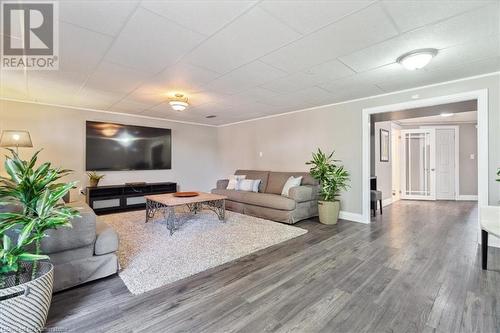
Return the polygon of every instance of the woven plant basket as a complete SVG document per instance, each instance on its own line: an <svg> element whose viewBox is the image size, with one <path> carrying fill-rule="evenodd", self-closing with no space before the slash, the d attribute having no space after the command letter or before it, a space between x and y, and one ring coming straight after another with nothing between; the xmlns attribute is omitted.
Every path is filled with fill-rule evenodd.
<svg viewBox="0 0 500 333"><path fill-rule="evenodd" d="M48 262L40 261L38 264L38 271L34 280L31 275L33 263L29 262L22 262L20 272L17 278L18 283L16 283L16 275L8 275L4 288L0 290L0 327L2 332L38 332L42 331L45 325L52 297L53 283L53 265Z"/></svg>

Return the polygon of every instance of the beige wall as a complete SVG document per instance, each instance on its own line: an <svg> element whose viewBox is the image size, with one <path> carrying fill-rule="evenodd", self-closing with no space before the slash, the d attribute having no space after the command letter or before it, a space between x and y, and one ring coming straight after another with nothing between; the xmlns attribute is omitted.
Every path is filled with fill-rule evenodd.
<svg viewBox="0 0 500 333"><path fill-rule="evenodd" d="M310 159L311 152L319 147L325 150L335 149L337 158L341 159L352 175L351 189L342 195L342 210L347 212L361 214L362 210L362 128L361 119L362 109L409 101L414 94L419 94L422 99L487 88L489 92L489 177L490 204L497 204L500 200L500 186L495 180L494 172L500 164L500 147L499 74L490 76L462 81L363 100L311 109L307 111L220 127L218 133L221 166L219 170L219 176L226 176L238 168L249 168L275 170L290 170L303 171L308 170L304 162ZM262 157L259 156L259 151L263 153Z"/></svg>
<svg viewBox="0 0 500 333"><path fill-rule="evenodd" d="M217 146L217 131L216 127L201 126L121 115L94 112L24 103L0 101L0 130L7 129L25 129L30 131L34 147L33 149L21 148L20 152L23 157L29 157L35 149L44 149L40 155L40 160L53 162L54 166L61 166L75 171L72 177L84 186L88 183L84 172L85 124L85 120L105 121L137 125L168 128L172 129L172 170L106 172L102 172L106 175L101 184L121 184L127 182L155 182L170 181L177 182L182 190L196 189L207 190L212 188L216 180ZM0 168L0 173L4 173L3 162ZM71 195L75 195L78 191L74 191Z"/></svg>

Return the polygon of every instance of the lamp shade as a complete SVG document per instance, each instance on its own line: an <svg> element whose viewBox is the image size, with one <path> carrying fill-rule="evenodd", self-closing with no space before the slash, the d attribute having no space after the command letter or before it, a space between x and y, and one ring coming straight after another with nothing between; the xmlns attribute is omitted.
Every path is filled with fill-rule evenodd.
<svg viewBox="0 0 500 333"><path fill-rule="evenodd" d="M0 138L0 147L33 147L30 135L28 131L20 130L4 130Z"/></svg>

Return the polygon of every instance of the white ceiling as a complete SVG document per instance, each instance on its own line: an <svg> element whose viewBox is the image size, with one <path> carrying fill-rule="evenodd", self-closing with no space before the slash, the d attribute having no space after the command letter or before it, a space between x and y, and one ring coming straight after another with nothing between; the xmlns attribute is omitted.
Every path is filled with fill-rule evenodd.
<svg viewBox="0 0 500 333"><path fill-rule="evenodd" d="M455 113L454 112L452 116L444 117L440 115L431 116L406 119L397 120L395 122L401 125L407 125L430 124L434 124L457 123L470 123L477 122L477 111L469 111L467 112L463 112Z"/></svg>
<svg viewBox="0 0 500 333"><path fill-rule="evenodd" d="M371 1L367 0L349 1L157 1L150 0L98 1L61 1L60 6L60 71L2 71L0 79L0 97L19 99L136 114L217 125L358 98L500 70L500 1ZM398 56L410 50L424 48L439 48L439 54L425 69L411 72L394 63ZM188 94L191 106L186 112L175 112L168 106L167 95L179 91ZM217 115L212 119L206 119L206 115Z"/></svg>

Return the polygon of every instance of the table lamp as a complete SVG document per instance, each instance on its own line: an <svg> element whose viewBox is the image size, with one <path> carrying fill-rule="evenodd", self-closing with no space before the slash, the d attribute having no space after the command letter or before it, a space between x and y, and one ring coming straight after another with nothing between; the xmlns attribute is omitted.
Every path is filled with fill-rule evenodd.
<svg viewBox="0 0 500 333"><path fill-rule="evenodd" d="M24 130L4 130L0 138L0 147L16 147L16 153L18 153L18 148L21 147L33 147L33 146L29 132Z"/></svg>

